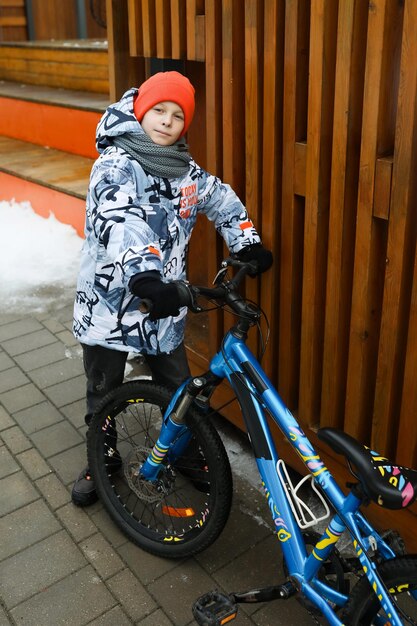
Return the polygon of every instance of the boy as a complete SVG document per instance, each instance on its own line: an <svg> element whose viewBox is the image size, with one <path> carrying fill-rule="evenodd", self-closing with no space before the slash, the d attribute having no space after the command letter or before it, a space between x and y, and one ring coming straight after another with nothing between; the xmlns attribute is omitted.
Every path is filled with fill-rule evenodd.
<svg viewBox="0 0 417 626"><path fill-rule="evenodd" d="M123 382L125 364L129 351L144 355L153 377L159 383L176 387L190 375L183 341L186 308L180 306L179 294L173 280L185 279L187 247L198 213L204 213L215 225L231 252L244 260L257 260L260 272L272 265L272 254L264 248L244 206L230 187L205 171L194 162L182 139L190 125L194 112L194 89L189 80L177 71L154 74L138 88L127 91L118 103L110 105L97 127L97 148L100 154L92 169L87 201L85 235L74 310L74 334L82 345L87 384L87 425L104 394ZM98 498L87 467L75 482L72 493L72 501L81 507L90 504ZM149 298L154 304L150 315L139 313L140 298Z"/></svg>

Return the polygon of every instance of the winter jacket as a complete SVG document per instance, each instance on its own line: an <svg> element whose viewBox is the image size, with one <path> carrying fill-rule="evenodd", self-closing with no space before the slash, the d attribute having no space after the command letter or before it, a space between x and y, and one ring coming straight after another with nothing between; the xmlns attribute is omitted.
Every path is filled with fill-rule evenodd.
<svg viewBox="0 0 417 626"><path fill-rule="evenodd" d="M181 308L179 315L154 322L138 310L140 299L129 291L129 280L139 272L157 270L164 282L186 278L186 262L188 245L198 213L203 213L212 221L231 252L237 252L246 246L261 241L243 205L231 187L208 173L191 160L188 172L179 178L162 178L148 175L138 162L122 150L111 145L111 138L120 134L144 132L133 114L133 99L138 90L130 89L118 102L107 109L97 127L97 148L100 154L92 169L86 204L85 240L82 250L74 310L73 333L80 342L90 345L99 345L118 350L147 354L170 353L183 341L186 309Z"/></svg>

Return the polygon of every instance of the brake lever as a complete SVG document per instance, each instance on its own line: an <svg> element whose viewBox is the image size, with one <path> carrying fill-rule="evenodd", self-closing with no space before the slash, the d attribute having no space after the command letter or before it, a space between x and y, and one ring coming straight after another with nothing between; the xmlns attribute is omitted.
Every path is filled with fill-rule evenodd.
<svg viewBox="0 0 417 626"><path fill-rule="evenodd" d="M226 274L228 270L228 266L223 260L221 269L218 271L214 279L212 284L214 285L218 285L222 283L223 279Z"/></svg>
<svg viewBox="0 0 417 626"><path fill-rule="evenodd" d="M197 288L192 286L186 281L178 280L180 281L175 281L176 286L180 296L182 306L187 306L189 310L195 313L199 313L203 311L202 307L198 304L197 299L199 293Z"/></svg>

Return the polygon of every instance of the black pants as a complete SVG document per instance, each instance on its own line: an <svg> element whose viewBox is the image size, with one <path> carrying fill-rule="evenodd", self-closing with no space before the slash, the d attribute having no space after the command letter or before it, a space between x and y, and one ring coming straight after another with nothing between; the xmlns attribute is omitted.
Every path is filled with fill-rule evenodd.
<svg viewBox="0 0 417 626"><path fill-rule="evenodd" d="M82 343L84 368L87 379L87 387L86 396L87 412L85 418L86 423L88 424L97 407L105 395L123 382L125 366L128 353L110 349L100 346L90 346ZM172 387L178 387L190 374L186 353L184 345L180 344L172 353L153 356L145 355L145 359L155 382Z"/></svg>

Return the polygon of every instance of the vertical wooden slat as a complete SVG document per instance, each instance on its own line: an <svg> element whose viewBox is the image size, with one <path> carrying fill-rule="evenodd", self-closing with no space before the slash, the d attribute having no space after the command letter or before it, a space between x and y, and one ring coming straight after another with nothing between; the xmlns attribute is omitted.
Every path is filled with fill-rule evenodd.
<svg viewBox="0 0 417 626"><path fill-rule="evenodd" d="M324 306L327 254L328 216L330 184L331 136L333 112L334 61L334 52L337 14L337 5L331 0L321 0L314 4L315 9L311 14L310 37L310 69L307 144L306 188L302 312L299 410L301 418L311 424L317 423L319 418L321 391L322 356L324 324Z"/></svg>
<svg viewBox="0 0 417 626"><path fill-rule="evenodd" d="M398 436L396 453L395 457L398 463L405 465L407 467L417 467L417 422L416 418L417 410L417 395L416 374L417 352L417 250L416 250L413 275L413 289L410 310L404 379L398 429Z"/></svg>
<svg viewBox="0 0 417 626"><path fill-rule="evenodd" d="M417 107L417 75L415 69L415 61L417 53L417 3L406 3L402 39L400 78L396 122L394 156L386 265L376 383L372 443L375 448L391 455L395 447L401 385L404 368L404 359L411 284L411 259L414 255L416 232L415 175L415 135L410 131L415 124ZM402 8L398 7L397 16L391 16L391 33L395 17L401 22ZM391 60L395 55L395 42L393 42ZM396 98L394 89L391 98Z"/></svg>
<svg viewBox="0 0 417 626"><path fill-rule="evenodd" d="M171 58L171 25L170 4L170 0L155 0L155 15L156 37L156 53L158 58Z"/></svg>
<svg viewBox="0 0 417 626"><path fill-rule="evenodd" d="M206 112L206 161L208 171L223 178L222 125L222 0L206 0L205 10L206 26L205 46ZM213 228L209 228L207 232L208 275L214 277L218 268L221 255L221 244ZM210 353L213 354L218 348L223 331L223 320L220 312L210 316Z"/></svg>
<svg viewBox="0 0 417 626"><path fill-rule="evenodd" d="M245 187L245 104L243 97L244 89L244 63L242 63L242 51L244 47L244 15L241 2L236 0L223 0L222 5L222 94L223 122L223 179L232 186L240 198L244 199ZM234 321L233 316L225 312L224 317L225 327L229 327Z"/></svg>
<svg viewBox="0 0 417 626"><path fill-rule="evenodd" d="M142 15L142 11L141 0L128 0L128 16L129 38L129 50L130 56L143 56L143 38Z"/></svg>
<svg viewBox="0 0 417 626"><path fill-rule="evenodd" d="M263 0L245 0L244 6L245 22L244 30L245 34L245 141L246 166L245 170L246 174L245 201L249 214L255 225L261 224L262 140L262 118L263 66ZM259 280L245 282L246 296L255 301L259 300ZM257 353L258 338L257 334L252 333L249 338L249 344L252 350Z"/></svg>
<svg viewBox="0 0 417 626"><path fill-rule="evenodd" d="M210 172L222 177L222 0L206 0L206 35L205 39L206 45L205 55L206 59L205 67L206 83L206 108L207 130L206 143L207 165Z"/></svg>
<svg viewBox="0 0 417 626"><path fill-rule="evenodd" d="M328 265L326 295L326 310L323 357L323 375L320 424L324 426L343 427L344 403L346 390L347 358L351 301L352 275L355 234L359 154L357 147L360 138L367 14L367 5L359 0L341 0L339 4L334 117L329 226Z"/></svg>
<svg viewBox="0 0 417 626"><path fill-rule="evenodd" d="M264 10L264 78L262 124L261 130L263 134L261 184L262 220L255 225L260 229L264 245L274 253L274 265L261 279L261 305L269 320L273 320L269 347L264 356L263 365L270 378L275 381L278 373L279 303L279 278L280 272L279 251L282 179L282 115L285 3L281 0L266 0Z"/></svg>
<svg viewBox="0 0 417 626"><path fill-rule="evenodd" d="M285 35L283 95L283 145L281 231L279 327L279 389L286 403L294 410L298 405L299 360L300 354L301 290L303 247L303 200L295 195L295 143L306 139L308 72L308 46L310 16L308 0L288 0L285 4Z"/></svg>
<svg viewBox="0 0 417 626"><path fill-rule="evenodd" d="M171 34L172 48L171 55L173 59L182 59L186 57L186 6L183 0L171 0Z"/></svg>
<svg viewBox="0 0 417 626"><path fill-rule="evenodd" d="M390 24L390 17L389 7L393 4L384 0L375 0L369 7L364 92L358 195L351 321L349 343L347 382L344 429L365 443L370 441L371 424L379 333L379 316L381 292L381 275L380 262L382 242L381 225L374 222L372 213L375 181L375 164L379 149L386 150L390 145L384 134L381 112L385 106L382 85L385 42Z"/></svg>
<svg viewBox="0 0 417 626"><path fill-rule="evenodd" d="M244 65L241 60L242 51L244 47L244 34L243 21L244 15L240 1L234 0L223 0L222 27L222 46L223 54L222 65L223 87L222 91L223 103L223 177L233 187L240 197L244 198L245 184L245 135L244 102L242 95L244 91Z"/></svg>
<svg viewBox="0 0 417 626"><path fill-rule="evenodd" d="M204 0L187 0L186 6L187 8L186 16L187 30L187 57L189 60L204 61L204 51L205 47L204 38L205 31L204 26Z"/></svg>
<svg viewBox="0 0 417 626"><path fill-rule="evenodd" d="M145 57L156 57L156 28L155 5L155 0L142 0L142 17L143 39L143 53Z"/></svg>
<svg viewBox="0 0 417 626"><path fill-rule="evenodd" d="M201 61L205 60L205 14L201 14L196 16L196 60Z"/></svg>
<svg viewBox="0 0 417 626"><path fill-rule="evenodd" d="M245 43L244 47L245 55L245 136L246 168L246 189L245 198L252 217L257 224L260 219L261 180L262 130L261 123L263 80L263 0L245 0L244 6L245 20Z"/></svg>
<svg viewBox="0 0 417 626"><path fill-rule="evenodd" d="M208 262L213 253L213 248L208 244L208 240L216 238L216 231L203 215L199 215L191 240L188 253L188 266L187 270L190 281L199 284L210 284L217 270L209 271ZM206 168L206 150L204 138L206 134L205 78L204 74L197 63L186 63L185 68L185 73L193 85L198 95L193 121L187 133L187 141L192 147L193 159L202 166ZM210 352L209 331L211 320L211 315L193 316L189 315L188 320L188 326L193 325L196 331L192 334L191 345L196 347L197 354L207 359L217 350L218 345Z"/></svg>
<svg viewBox="0 0 417 626"><path fill-rule="evenodd" d="M124 92L131 86L139 85L145 78L145 67L143 59L137 59L130 57L129 52L128 15L127 0L106 0L107 28L109 63L109 72L110 100L113 102L119 99Z"/></svg>

